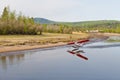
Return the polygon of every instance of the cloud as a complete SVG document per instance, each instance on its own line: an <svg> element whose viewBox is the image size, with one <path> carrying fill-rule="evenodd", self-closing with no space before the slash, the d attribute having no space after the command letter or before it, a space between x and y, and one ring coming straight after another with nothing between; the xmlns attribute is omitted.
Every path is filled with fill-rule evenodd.
<svg viewBox="0 0 120 80"><path fill-rule="evenodd" d="M79 4L73 0L33 0L35 1L31 0L6 0L2 1L4 0L0 1L2 2L2 8L7 5L9 5L12 10L16 10L18 12L20 11L24 14L32 16L40 16L44 15L42 16L46 15L50 16L50 15L52 16L56 14L67 14L65 13L70 12L68 11Z"/></svg>
<svg viewBox="0 0 120 80"><path fill-rule="evenodd" d="M78 21L82 20L103 19L111 19L118 18L120 13L120 11L118 9L120 6L119 4L120 2L119 0L113 0L115 1L111 0L112 1L108 0L0 0L0 13L2 13L3 8L8 5L9 5L11 10L17 10L15 11L19 13L21 11L24 15L34 17L41 17L50 19L54 20L63 21Z"/></svg>

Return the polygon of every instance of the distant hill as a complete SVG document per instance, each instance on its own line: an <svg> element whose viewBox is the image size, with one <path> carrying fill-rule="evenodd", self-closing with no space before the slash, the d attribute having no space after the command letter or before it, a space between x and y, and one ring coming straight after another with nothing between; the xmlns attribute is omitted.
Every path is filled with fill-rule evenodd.
<svg viewBox="0 0 120 80"><path fill-rule="evenodd" d="M93 33L96 29L97 32L101 32L104 33L102 32L113 33L120 33L120 21L116 20L102 20L88 21L73 22L59 22L46 19L42 18L34 18L34 21L37 23L44 24L48 24L47 29L48 32L57 32L64 31L66 33L71 33L73 31L78 31L87 32L85 31L89 32L93 31ZM52 23L54 25L51 26ZM50 27L49 25L50 24Z"/></svg>
<svg viewBox="0 0 120 80"><path fill-rule="evenodd" d="M88 26L101 25L111 25L120 23L120 21L114 20L97 20L95 21L87 21L73 22L66 22L62 23L70 26L85 26L90 25Z"/></svg>
<svg viewBox="0 0 120 80"><path fill-rule="evenodd" d="M64 24L70 26L84 26L82 27L86 26L90 25L88 26L102 25L111 25L118 24L119 23L120 25L120 21L114 20L101 20L91 21L87 21L73 22L59 22L50 20L43 18L34 18L34 20L36 23L45 24Z"/></svg>
<svg viewBox="0 0 120 80"><path fill-rule="evenodd" d="M53 24L57 22L43 18L34 18L34 20L36 23L45 24Z"/></svg>

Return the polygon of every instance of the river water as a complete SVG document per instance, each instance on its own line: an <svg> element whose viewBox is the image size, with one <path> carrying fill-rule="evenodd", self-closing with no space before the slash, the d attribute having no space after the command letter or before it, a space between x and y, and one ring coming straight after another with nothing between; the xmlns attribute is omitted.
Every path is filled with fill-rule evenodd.
<svg viewBox="0 0 120 80"><path fill-rule="evenodd" d="M5 53L1 53L0 56L0 80L120 80L120 45L116 45L118 46L106 47L94 47L90 48L86 46L87 47L82 48L82 51L83 49L85 53L81 54L88 57L88 60L85 60L69 53L66 51L72 48L68 47L63 46L54 48L39 49L24 51L13 52ZM95 43L94 45L102 44L102 45L106 44L108 45L112 43L109 43L102 42L100 43ZM94 44L92 44L88 46L92 46Z"/></svg>

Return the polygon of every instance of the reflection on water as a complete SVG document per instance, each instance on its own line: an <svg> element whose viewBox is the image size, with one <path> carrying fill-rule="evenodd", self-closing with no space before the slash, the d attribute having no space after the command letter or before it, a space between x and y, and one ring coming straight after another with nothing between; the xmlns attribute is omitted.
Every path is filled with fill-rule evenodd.
<svg viewBox="0 0 120 80"><path fill-rule="evenodd" d="M25 56L29 56L25 53L30 53L28 54L32 56L32 54L36 53L34 52L43 51L51 50L58 49L55 47L51 48L39 49L34 50L22 51L13 52L3 53L0 54L0 67L1 65L3 69L8 69L6 68L10 66L9 65L19 64L23 62L21 61L24 61ZM88 49L91 48L98 48L99 49L104 48L115 47L113 48L118 47L120 46L120 43L116 42L118 43L112 43L98 42L99 43L94 43L86 45L80 48L79 52L80 51L79 55L80 53L80 56L77 56L86 60L88 60L88 58L84 56L85 53L89 53L90 52L86 52L87 47ZM75 51L72 52L72 49L70 52L68 49L68 52L74 55L77 54L73 52ZM58 48L62 48L63 47L58 47ZM86 48L85 50L83 49Z"/></svg>
<svg viewBox="0 0 120 80"><path fill-rule="evenodd" d="M23 61L24 60L24 56L26 55L22 54L16 54L14 55L4 56L0 56L0 66L1 64L2 68L7 69L7 67L8 65L12 65L17 63L17 64Z"/></svg>
<svg viewBox="0 0 120 80"><path fill-rule="evenodd" d="M27 56L29 55L33 56L31 55L34 54L36 52L40 51L53 50L57 48L58 47L52 47L54 48L50 48L38 49L30 50L22 51L10 52L4 53L0 53L0 66L4 69L6 69L10 66L8 65L13 65L22 63L24 60L25 56L29 57ZM61 48L60 46L59 48ZM27 54L26 55L26 53L27 53Z"/></svg>

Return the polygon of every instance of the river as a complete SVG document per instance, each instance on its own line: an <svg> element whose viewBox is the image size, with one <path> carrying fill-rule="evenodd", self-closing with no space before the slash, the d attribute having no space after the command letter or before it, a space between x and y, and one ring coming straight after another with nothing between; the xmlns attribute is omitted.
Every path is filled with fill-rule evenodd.
<svg viewBox="0 0 120 80"><path fill-rule="evenodd" d="M66 51L72 48L64 46L58 47L49 48L43 49L39 49L23 51L11 52L5 53L1 53L0 56L0 80L120 80L120 45L116 45L118 46L106 47L95 47L97 48L91 47L93 48L85 47L81 49L84 50L85 53L81 54L88 57L88 60L85 60L69 53ZM96 44L100 44L105 45L103 44L111 45L111 43L102 42L100 43L94 43Z"/></svg>

